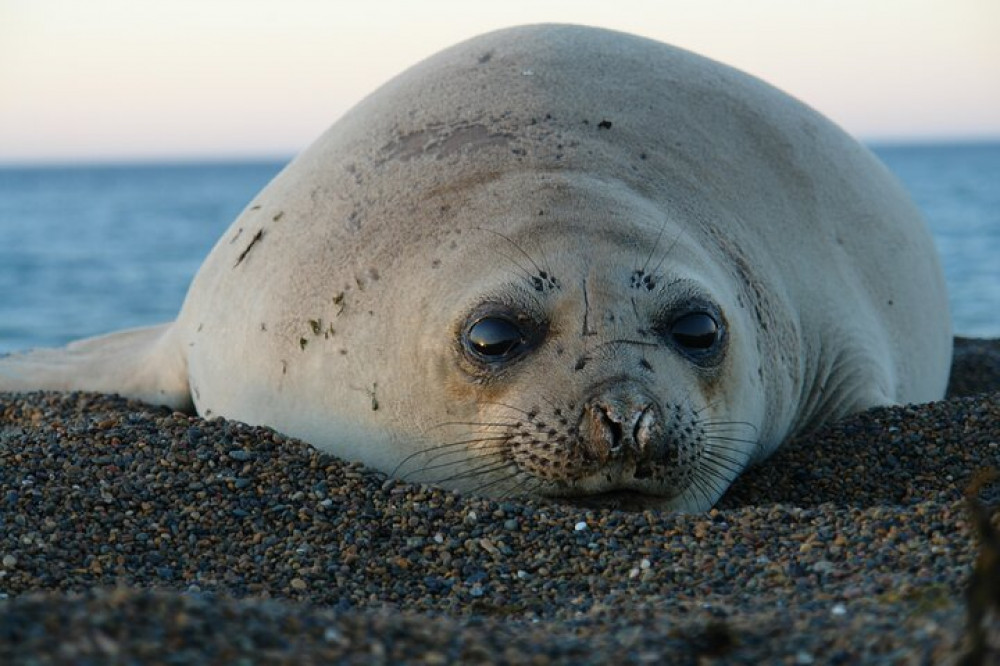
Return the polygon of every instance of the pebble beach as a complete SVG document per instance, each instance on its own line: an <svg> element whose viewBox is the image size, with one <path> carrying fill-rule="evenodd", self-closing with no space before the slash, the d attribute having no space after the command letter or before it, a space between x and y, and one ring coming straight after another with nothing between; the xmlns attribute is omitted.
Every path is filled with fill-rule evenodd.
<svg viewBox="0 0 1000 666"><path fill-rule="evenodd" d="M266 428L200 418L110 396L79 393L0 394L0 664L393 664L397 663L618 664L1000 664L1000 549L974 516L1000 506L1000 482L987 482L981 472L1000 467L1000 340L959 339L948 399L928 404L874 409L802 436L738 480L714 510L700 514L594 509L518 498L488 499L405 483L327 455ZM982 482L973 504L966 497L977 477Z"/></svg>

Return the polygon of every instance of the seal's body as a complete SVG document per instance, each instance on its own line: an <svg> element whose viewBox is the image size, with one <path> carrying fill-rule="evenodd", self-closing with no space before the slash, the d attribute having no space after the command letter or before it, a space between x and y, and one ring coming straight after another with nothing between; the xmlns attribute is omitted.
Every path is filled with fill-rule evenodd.
<svg viewBox="0 0 1000 666"><path fill-rule="evenodd" d="M112 391L197 412L268 425L339 455L411 478L481 492L576 497L696 510L712 505L742 468L763 458L794 433L875 405L938 399L946 388L952 340L943 278L925 224L898 184L868 151L818 114L761 81L699 56L649 40L598 29L544 25L498 31L464 42L411 68L365 99L293 162L251 202L204 261L176 322L0 360L0 389L71 388Z"/></svg>

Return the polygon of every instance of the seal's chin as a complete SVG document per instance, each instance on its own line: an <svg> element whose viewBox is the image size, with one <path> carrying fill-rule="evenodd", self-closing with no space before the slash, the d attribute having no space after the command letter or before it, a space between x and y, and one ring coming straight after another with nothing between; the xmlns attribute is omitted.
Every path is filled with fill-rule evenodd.
<svg viewBox="0 0 1000 666"><path fill-rule="evenodd" d="M684 501L688 494L685 490L668 483L663 483L637 475L634 460L619 460L604 466L599 471L565 484L549 484L547 488L539 489L538 494L551 501L580 507L637 511L650 509L669 510L692 510L697 508Z"/></svg>

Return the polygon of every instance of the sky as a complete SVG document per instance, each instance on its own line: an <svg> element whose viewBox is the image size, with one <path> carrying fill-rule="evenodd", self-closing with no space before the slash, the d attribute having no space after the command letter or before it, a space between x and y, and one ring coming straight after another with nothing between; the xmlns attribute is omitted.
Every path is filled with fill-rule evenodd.
<svg viewBox="0 0 1000 666"><path fill-rule="evenodd" d="M444 47L483 32L517 24L554 21L595 25L630 32L681 46L755 74L813 106L859 138L869 141L1000 139L1000 0L349 0L0 0L0 163L266 157L287 157L299 152L356 102L394 75Z"/></svg>

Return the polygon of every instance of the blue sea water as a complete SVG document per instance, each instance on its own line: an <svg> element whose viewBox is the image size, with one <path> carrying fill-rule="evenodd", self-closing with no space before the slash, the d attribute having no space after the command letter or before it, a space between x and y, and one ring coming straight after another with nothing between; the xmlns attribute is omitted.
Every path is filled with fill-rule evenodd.
<svg viewBox="0 0 1000 666"><path fill-rule="evenodd" d="M260 163L43 167L0 167L0 353L33 347L61 345L76 338L173 319L180 306L189 283L206 254L236 215L285 164L277 161ZM927 217L944 263L956 333L969 336L1000 337L1000 143L983 144L873 146L874 151L902 181Z"/></svg>

